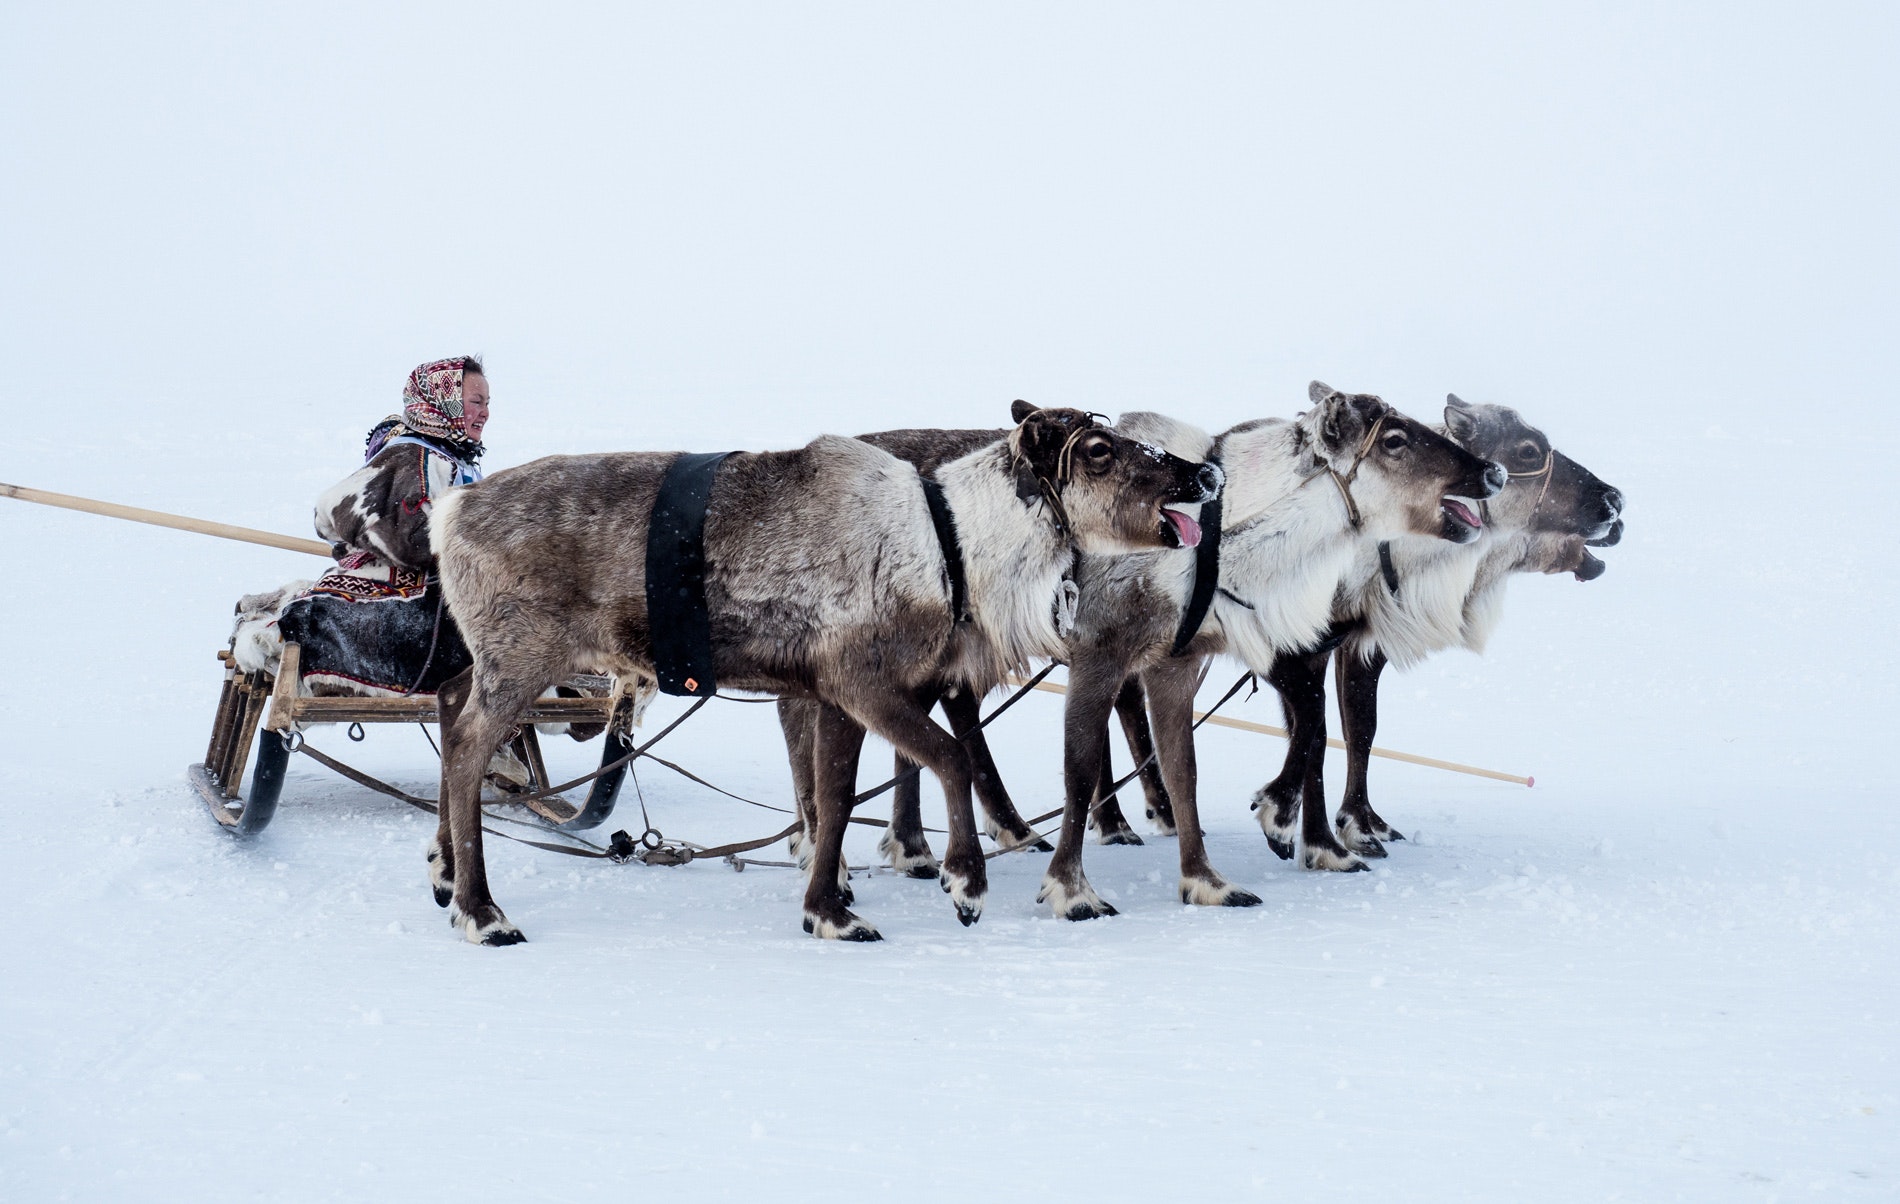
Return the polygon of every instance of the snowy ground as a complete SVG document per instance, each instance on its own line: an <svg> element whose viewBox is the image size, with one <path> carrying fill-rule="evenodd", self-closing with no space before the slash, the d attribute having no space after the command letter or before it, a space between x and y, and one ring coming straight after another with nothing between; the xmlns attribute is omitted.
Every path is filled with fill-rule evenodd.
<svg viewBox="0 0 1900 1204"><path fill-rule="evenodd" d="M1410 839L1371 875L1317 876L1273 858L1243 804L1281 753L1277 740L1215 729L1201 739L1215 863L1266 901L1252 912L1190 910L1173 902L1173 842L1090 851L1091 877L1123 915L1072 926L1034 906L1040 855L997 861L989 911L966 932L934 886L875 872L858 880L860 908L889 938L876 947L830 947L799 932L796 876L779 869L601 867L494 842L497 895L532 939L520 950L477 950L454 939L426 893L421 852L431 821L297 763L275 826L248 845L217 832L180 778L205 739L227 599L297 570L298 558L48 511L8 509L5 530L29 560L78 541L91 564L138 563L160 584L129 615L98 590L5 594L0 622L49 637L6 643L5 783L16 819L1 856L15 953L0 1010L0 1193L15 1199L398 1195L466 1182L495 1197L587 1197L654 1183L665 1195L828 1195L888 1185L928 1197L953 1194L960 1158L1019 1187L1118 1195L1180 1175L1222 1192L1566 1199L1892 1197L1896 1189L1895 941L1900 861L1879 834L1894 793L1832 769L1892 711L1889 687L1833 665L1756 667L1677 631L1673 590L1657 584L1698 518L1660 464L1603 471L1636 498L1629 539L1599 583L1526 579L1492 656L1457 656L1389 681L1382 743L1539 775L1534 791L1375 762L1377 798ZM789 793L769 708L718 704L670 740L670 754L737 790L782 803ZM263 469L213 470L213 454L166 446L148 476L120 473L119 496L294 528L296 480L268 508L246 508ZM1759 569L1717 539L1692 560L1698 586L1736 599L1731 624L1778 621L1772 648L1832 586L1819 560L1786 550L1773 605L1746 593ZM778 820L651 769L640 777L658 827L706 843L769 832ZM996 745L1025 808L1055 804L1057 700L1037 695L998 727ZM359 747L330 732L317 743L428 794L433 755L415 730L378 729ZM83 490L91 451L40 441L5 466ZM1777 544L1808 517L1782 511L1742 541ZM1774 447L1707 440L1737 471ZM101 691L82 701L70 672L90 660ZM595 753L561 740L551 753L578 772ZM1274 722L1264 695L1234 713Z"/></svg>
<svg viewBox="0 0 1900 1204"><path fill-rule="evenodd" d="M183 783L205 746L233 599L317 569L303 557L0 500L1 899L10 947L0 972L0 1200L861 1198L886 1187L913 1197L1771 1200L1900 1198L1900 863L1891 836L1896 675L1892 348L1900 265L1891 7L1379 8L728 6L195 11L15 4L0 22L0 479L299 534L415 361L465 349L490 355L492 469L554 451L792 446L822 431L1000 424L1010 400L1169 411L1212 428L1298 408L1313 375L1431 416L1447 391L1513 405L1630 497L1629 532L1600 581L1521 580L1488 656L1452 655L1386 681L1381 745L1537 776L1532 790L1376 761L1374 801L1411 838L1369 875L1315 876L1273 859L1244 804L1282 755L1277 740L1209 728L1200 745L1210 853L1263 907L1210 913L1174 902L1174 842L1088 852L1090 878L1123 914L1073 926L1034 905L1041 855L999 859L982 923L965 931L936 887L871 871L854 884L884 943L840 948L803 936L790 871L596 866L495 841L496 895L531 943L492 951L455 940L424 884L424 817L297 763L275 825L249 844L222 835ZM668 742L668 754L733 790L784 803L790 790L769 708L716 704ZM1039 694L998 724L994 746L1025 812L1058 800L1057 700ZM640 781L658 827L706 843L767 833L777 820L652 769ZM435 762L417 731L314 741L424 794ZM556 768L580 771L598 754L557 741ZM1233 713L1276 723L1264 695Z"/></svg>

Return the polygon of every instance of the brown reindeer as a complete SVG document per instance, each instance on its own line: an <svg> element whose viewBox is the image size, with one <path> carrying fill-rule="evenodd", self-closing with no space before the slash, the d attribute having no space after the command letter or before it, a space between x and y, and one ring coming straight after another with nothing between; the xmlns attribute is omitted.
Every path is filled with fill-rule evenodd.
<svg viewBox="0 0 1900 1204"><path fill-rule="evenodd" d="M941 467L936 475L960 545L961 597L923 485L913 466L859 440L826 436L797 451L732 455L716 471L704 526L704 592L716 681L729 688L808 697L818 703L814 742L815 852L804 908L805 929L828 939L875 940L878 932L850 912L837 879L863 734L873 730L937 776L949 801L951 839L940 877L964 924L979 917L986 891L985 864L974 832L969 754L918 705L918 689L933 681L994 679L1058 648L1076 551L1106 555L1178 545L1192 524L1165 506L1213 497L1220 473L1127 438L1081 411L1018 406L1010 434ZM509 944L525 939L491 898L482 857L478 788L485 758L530 700L580 666L655 671L646 593L646 547L655 500L674 453L624 453L543 459L448 494L432 519L432 540L448 601L474 657L474 668L443 688L443 818L430 856L432 881L456 928L474 943Z"/></svg>

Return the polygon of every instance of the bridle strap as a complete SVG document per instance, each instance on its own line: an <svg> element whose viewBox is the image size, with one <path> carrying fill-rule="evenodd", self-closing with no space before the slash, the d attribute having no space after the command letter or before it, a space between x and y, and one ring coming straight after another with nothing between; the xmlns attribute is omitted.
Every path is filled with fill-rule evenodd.
<svg viewBox="0 0 1900 1204"><path fill-rule="evenodd" d="M1305 479L1309 481L1323 474L1330 476L1346 506L1349 522L1353 530L1358 531L1363 527L1362 516L1351 493L1350 486L1383 426L1391 416L1389 412L1380 416L1373 424L1355 454L1347 472L1343 476L1328 461L1322 470Z"/></svg>
<svg viewBox="0 0 1900 1204"><path fill-rule="evenodd" d="M1526 479L1542 476L1545 480L1530 514L1534 517L1545 500L1554 474L1554 461L1555 451L1552 447L1547 453L1544 463L1540 469L1528 472L1507 472L1508 479ZM1480 500L1480 514L1486 525L1490 525L1491 520L1487 501Z"/></svg>
<svg viewBox="0 0 1900 1204"><path fill-rule="evenodd" d="M1090 424L1077 429L1068 437L1057 457L1055 482L1038 473L1036 480L1039 494L1052 513L1058 533L1066 537L1071 534L1072 528L1065 508L1061 500L1060 489L1073 478L1073 450L1077 442L1085 435L1104 429L1106 422L1098 423L1093 420L1101 416L1092 414Z"/></svg>
<svg viewBox="0 0 1900 1204"><path fill-rule="evenodd" d="M1525 479L1541 476L1545 479L1531 513L1534 516L1540 508L1547 494L1554 476L1554 461L1555 451L1552 447L1547 453L1543 466L1538 471L1519 473L1506 472L1508 477L1514 479Z"/></svg>

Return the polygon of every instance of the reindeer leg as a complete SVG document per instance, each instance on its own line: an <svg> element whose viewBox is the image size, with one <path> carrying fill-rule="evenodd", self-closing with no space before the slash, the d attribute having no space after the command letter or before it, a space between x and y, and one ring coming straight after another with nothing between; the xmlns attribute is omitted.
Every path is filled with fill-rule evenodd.
<svg viewBox="0 0 1900 1204"><path fill-rule="evenodd" d="M983 832L1004 849L1030 845L1038 851L1052 852L1052 846L1034 834L1010 798L982 731L977 728L981 718L980 698L969 687L957 687L942 696L941 705L952 732L960 735L974 774L974 789L984 814Z"/></svg>
<svg viewBox="0 0 1900 1204"><path fill-rule="evenodd" d="M1343 737L1347 745L1348 763L1345 796L1334 824L1345 846L1362 855L1378 858L1388 855L1382 842L1403 840L1404 836L1388 825L1371 807L1367 788L1370 753L1376 732L1378 683L1387 658L1374 647L1369 657L1361 657L1348 645L1337 653L1335 670Z"/></svg>
<svg viewBox="0 0 1900 1204"><path fill-rule="evenodd" d="M890 822L877 847L894 869L908 877L923 879L938 878L940 866L930 847L923 829L921 814L921 778L918 763L894 751L894 772L900 778L894 788ZM931 686L918 690L916 701L926 711L936 703L939 691Z"/></svg>
<svg viewBox="0 0 1900 1204"><path fill-rule="evenodd" d="M780 697L776 705L792 772L800 828L788 838L789 846L802 872L809 874L816 848L817 817L814 796L814 767L818 704L809 699ZM841 861L839 872L839 888L847 905L852 901L848 870Z"/></svg>
<svg viewBox="0 0 1900 1204"><path fill-rule="evenodd" d="M1202 657L1168 659L1142 674L1149 702L1153 709L1154 734L1159 750L1159 759L1175 809L1181 871L1179 894L1184 904L1227 906L1258 906L1259 896L1230 884L1208 863L1198 812L1197 764L1193 738L1193 706Z"/></svg>
<svg viewBox="0 0 1900 1204"><path fill-rule="evenodd" d="M1140 845L1144 843L1126 819L1113 788L1116 780L1108 741L1104 739L1101 744L1097 778L1094 793L1098 801L1092 809L1090 822L1096 830L1098 843L1105 845Z"/></svg>
<svg viewBox="0 0 1900 1204"><path fill-rule="evenodd" d="M454 844L450 823L452 811L446 800L450 799L449 763L445 755L440 760L438 795L438 827L427 853L428 872L435 903L446 909L452 900L455 874ZM443 684L438 689L438 728L443 742L452 727L456 727L469 696L473 674L471 667Z"/></svg>
<svg viewBox="0 0 1900 1204"><path fill-rule="evenodd" d="M532 699L557 679L556 673L524 673L499 681L478 662L466 684L467 695L452 698L442 713L442 785L438 806L449 814L450 856L434 863L453 875L449 916L451 925L473 944L496 945L518 944L526 938L494 902L487 882L481 830L480 785L489 758Z"/></svg>
<svg viewBox="0 0 1900 1204"><path fill-rule="evenodd" d="M1073 921L1116 914L1116 910L1097 895L1083 875L1082 854L1090 808L1101 782L1101 764L1106 750L1106 728L1113 701L1126 674L1119 661L1114 666L1095 665L1085 653L1072 660L1064 709L1064 759L1065 809L1060 837L1036 900L1050 904L1056 915Z"/></svg>
<svg viewBox="0 0 1900 1204"><path fill-rule="evenodd" d="M938 882L951 897L959 921L966 926L979 920L987 893L987 866L977 838L971 789L972 777L970 758L960 742L930 719L928 711L907 694L861 687L853 690L847 704L852 715L867 728L890 741L901 753L930 769L939 780L945 797L949 832Z"/></svg>
<svg viewBox="0 0 1900 1204"><path fill-rule="evenodd" d="M875 928L847 910L850 901L842 885L843 861L842 845L855 795L858 763L865 729L834 705L815 703L813 791L817 815L813 855L804 906L803 930L821 938L852 941L875 941L882 938Z"/></svg>
<svg viewBox="0 0 1900 1204"><path fill-rule="evenodd" d="M897 751L893 756L894 772L902 776L894 788L890 822L877 847L896 871L910 878L930 879L939 877L940 866L928 843L921 818L921 775L910 771L919 769L918 764Z"/></svg>
<svg viewBox="0 0 1900 1204"><path fill-rule="evenodd" d="M1326 747L1326 732L1323 688L1325 663L1322 655L1313 661L1315 697L1303 736L1306 749L1306 773L1302 786L1301 864L1304 869L1356 873L1370 868L1365 862L1339 842L1329 824L1323 777Z"/></svg>
<svg viewBox="0 0 1900 1204"><path fill-rule="evenodd" d="M1168 789L1158 760L1148 716L1146 695L1140 676L1130 676L1116 697L1115 707L1131 756L1141 768L1139 777L1145 796L1147 817L1162 835L1174 834L1176 822Z"/></svg>
<svg viewBox="0 0 1900 1204"><path fill-rule="evenodd" d="M1313 654L1290 653L1278 656L1265 676L1280 694L1283 713L1289 733L1288 746L1280 773L1253 795L1252 806L1272 851L1283 860L1292 860L1296 851L1296 825L1311 752L1309 735L1316 713L1323 728L1323 680L1324 654L1319 654L1316 668Z"/></svg>

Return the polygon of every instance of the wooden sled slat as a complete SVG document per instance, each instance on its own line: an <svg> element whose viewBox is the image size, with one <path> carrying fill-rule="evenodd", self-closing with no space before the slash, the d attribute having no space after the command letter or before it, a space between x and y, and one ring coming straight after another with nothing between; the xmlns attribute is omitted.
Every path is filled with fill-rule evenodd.
<svg viewBox="0 0 1900 1204"><path fill-rule="evenodd" d="M277 675L241 673L227 651L218 655L227 672L205 762L188 767L188 779L222 828L235 835L253 835L270 822L280 796L290 754L289 733L302 725L340 723L439 723L439 709L434 695L410 697L300 696L300 647L293 642L283 646ZM617 691L601 697L547 697L535 700L522 715L522 751L536 790L548 786L548 774L532 725L540 723L599 724L607 728L601 761L603 766L631 751L631 740L623 729L630 724L632 699ZM593 780L585 802L578 807L557 796L528 803L551 825L571 831L592 828L604 823L613 810L626 770L624 765ZM239 794L254 739L258 753L248 794Z"/></svg>

